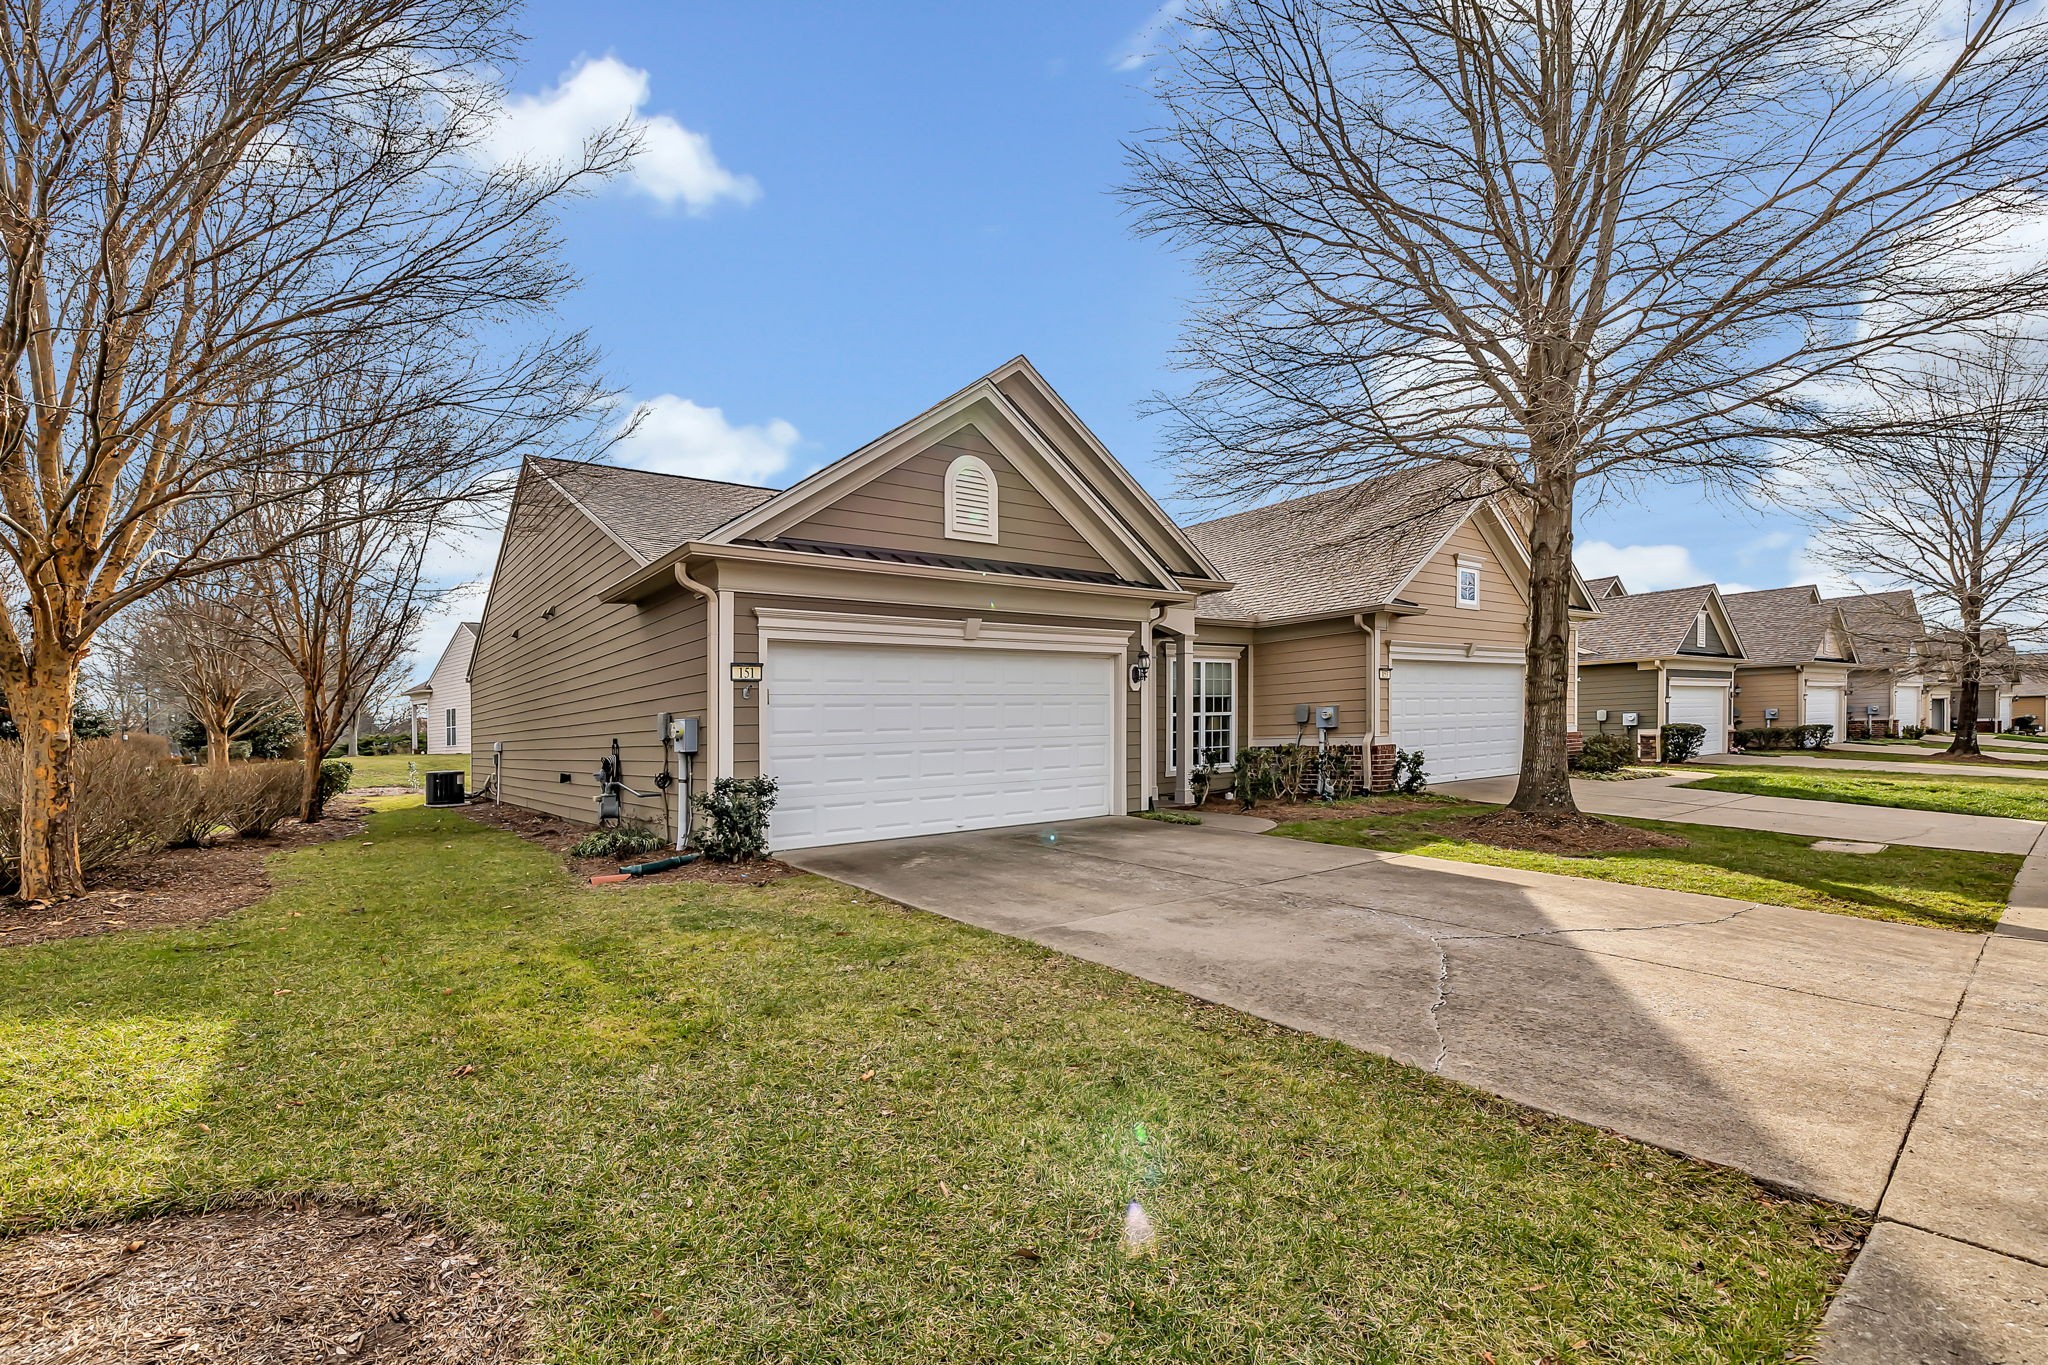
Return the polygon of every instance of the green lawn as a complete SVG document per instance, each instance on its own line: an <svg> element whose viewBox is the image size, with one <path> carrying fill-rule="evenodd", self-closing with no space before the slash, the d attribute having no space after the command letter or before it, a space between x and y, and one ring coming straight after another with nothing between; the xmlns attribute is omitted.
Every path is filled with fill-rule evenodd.
<svg viewBox="0 0 2048 1365"><path fill-rule="evenodd" d="M1747 766L1713 769L1713 775L1684 786L1746 794L2048 821L2048 780L1975 775L1973 770L1921 773L1856 772L1825 768Z"/></svg>
<svg viewBox="0 0 2048 1365"><path fill-rule="evenodd" d="M586 1362L1230 1361L1404 1362L1781 1361L1806 1345L1858 1224L1842 1210L1774 1197L1750 1181L1064 957L806 877L762 889L678 883L591 892L535 847L407 799L356 838L288 855L270 901L211 927L0 950L0 1225L22 1229L310 1190L416 1209L480 1240L532 1295L545 1359ZM1157 1256L1129 1259L1116 1245L1126 1201L1141 1199L1162 1234Z"/></svg>
<svg viewBox="0 0 2048 1365"><path fill-rule="evenodd" d="M1428 827L1435 823L1497 808L1443 798L1441 804L1336 820L1312 820L1278 826L1272 833L1307 840L1465 861L1975 932L1990 931L2004 911L2021 858L1894 845L1875 855L1831 854L1812 850L1810 837L1640 820L1619 822L1679 834L1689 846L1582 856L1563 856L1502 848L1449 836Z"/></svg>
<svg viewBox="0 0 2048 1365"><path fill-rule="evenodd" d="M1806 756L1880 763L1918 763L1945 766L1967 772L1972 769L1944 760L1941 751L1932 751L1914 746L1898 746L1894 752L1880 753L1839 748L1831 748L1823 752L1811 752ZM2002 752L1986 749L1987 756L2006 766L2030 770L2048 769L2048 762L2011 751ZM1758 751L1752 756L1764 758L1780 756L1770 751ZM1798 751L1788 751L1784 756L1798 757Z"/></svg>
<svg viewBox="0 0 2048 1365"><path fill-rule="evenodd" d="M352 788L407 785L410 765L415 765L420 773L439 770L457 770L469 774L469 756L461 754L359 756L346 759L353 765Z"/></svg>

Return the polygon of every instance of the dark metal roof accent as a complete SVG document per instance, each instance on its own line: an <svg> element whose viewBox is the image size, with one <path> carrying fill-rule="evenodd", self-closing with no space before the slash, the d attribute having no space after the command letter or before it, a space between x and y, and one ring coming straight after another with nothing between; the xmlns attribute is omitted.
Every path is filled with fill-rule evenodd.
<svg viewBox="0 0 2048 1365"><path fill-rule="evenodd" d="M737 543L774 549L920 567L942 568L1025 577L1096 586L1142 587L1147 585L1123 578L1112 572L1036 565L941 554L781 537L763 541L742 541Z"/></svg>

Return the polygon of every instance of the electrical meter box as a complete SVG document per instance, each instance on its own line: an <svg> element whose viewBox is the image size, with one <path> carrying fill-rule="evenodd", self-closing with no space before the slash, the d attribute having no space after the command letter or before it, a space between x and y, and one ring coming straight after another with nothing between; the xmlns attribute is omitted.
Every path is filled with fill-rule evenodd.
<svg viewBox="0 0 2048 1365"><path fill-rule="evenodd" d="M1605 709L1600 709L1595 712L1596 722L1604 724L1609 720L1609 712Z"/></svg>
<svg viewBox="0 0 2048 1365"><path fill-rule="evenodd" d="M1624 727L1634 728L1639 726L1639 713L1631 712L1623 712L1621 722Z"/></svg>
<svg viewBox="0 0 2048 1365"><path fill-rule="evenodd" d="M694 755L699 751L699 718L694 716L677 716L670 713L662 713L656 718L662 744L672 748L675 753Z"/></svg>
<svg viewBox="0 0 2048 1365"><path fill-rule="evenodd" d="M1338 707L1334 705L1318 705L1315 712L1315 723L1318 730L1325 731L1332 730L1338 727Z"/></svg>
<svg viewBox="0 0 2048 1365"><path fill-rule="evenodd" d="M1295 723L1299 726L1304 726L1310 723L1313 716L1314 708L1308 704L1297 704L1294 709L1295 715Z"/></svg>
<svg viewBox="0 0 2048 1365"><path fill-rule="evenodd" d="M1764 717L1767 722L1775 721L1778 718L1779 712L1777 708L1766 708L1764 711Z"/></svg>

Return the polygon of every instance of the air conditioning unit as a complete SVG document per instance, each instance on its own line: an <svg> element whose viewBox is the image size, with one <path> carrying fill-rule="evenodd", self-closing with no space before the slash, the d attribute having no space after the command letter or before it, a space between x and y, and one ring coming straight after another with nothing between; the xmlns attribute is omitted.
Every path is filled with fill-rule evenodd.
<svg viewBox="0 0 2048 1365"><path fill-rule="evenodd" d="M425 775L425 804L429 807L461 806L465 804L464 775L460 770L428 771Z"/></svg>

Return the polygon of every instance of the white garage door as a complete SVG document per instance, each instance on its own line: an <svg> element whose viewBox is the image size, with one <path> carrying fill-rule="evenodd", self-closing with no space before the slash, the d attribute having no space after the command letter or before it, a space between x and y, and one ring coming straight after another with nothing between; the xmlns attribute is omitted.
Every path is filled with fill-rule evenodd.
<svg viewBox="0 0 2048 1365"><path fill-rule="evenodd" d="M1419 661L1396 661L1391 696L1392 739L1400 748L1424 752L1426 776L1437 781L1508 774L1520 769L1523 704L1523 668L1519 664Z"/></svg>
<svg viewBox="0 0 2048 1365"><path fill-rule="evenodd" d="M1728 689L1724 686L1691 685L1673 680L1670 686L1667 707L1667 723L1701 725L1707 732L1700 751L1702 755L1720 754L1726 751Z"/></svg>
<svg viewBox="0 0 2048 1365"><path fill-rule="evenodd" d="M771 643L764 658L762 769L781 784L770 828L772 848L789 849L1114 813L1115 715L1122 698L1108 656L963 648L790 643Z"/></svg>
<svg viewBox="0 0 2048 1365"><path fill-rule="evenodd" d="M1843 687L1809 685L1804 694L1802 723L1808 725L1828 725L1834 727L1833 737L1837 742L1846 738L1843 710L1845 695Z"/></svg>

